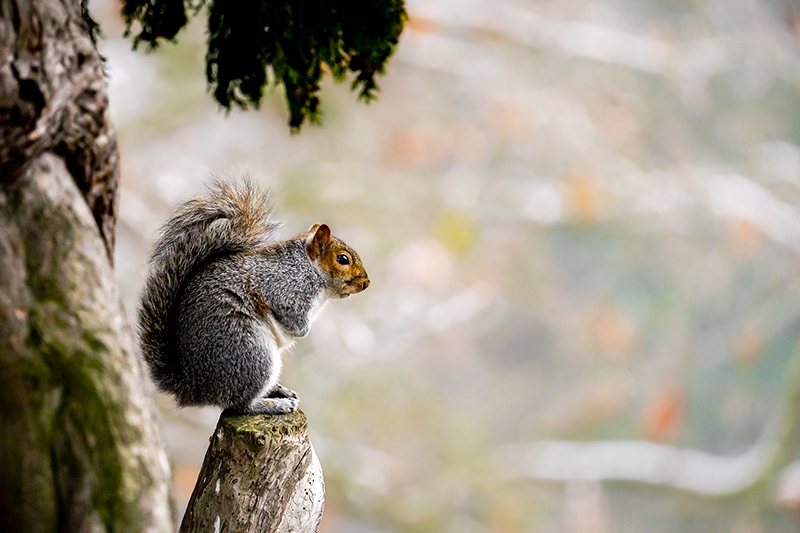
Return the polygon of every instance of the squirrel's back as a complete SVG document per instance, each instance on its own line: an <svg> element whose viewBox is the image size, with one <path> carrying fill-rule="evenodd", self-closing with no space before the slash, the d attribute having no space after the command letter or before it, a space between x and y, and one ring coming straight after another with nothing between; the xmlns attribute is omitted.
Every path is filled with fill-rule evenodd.
<svg viewBox="0 0 800 533"><path fill-rule="evenodd" d="M148 276L144 286L138 320L142 351L154 381L163 392L173 392L181 386L180 379L179 357L172 334L177 302L184 286L197 270L214 259L267 245L274 240L280 224L271 219L272 204L267 193L259 190L245 180L233 183L214 182L207 196L189 201L178 208L173 216L162 228L151 257Z"/></svg>

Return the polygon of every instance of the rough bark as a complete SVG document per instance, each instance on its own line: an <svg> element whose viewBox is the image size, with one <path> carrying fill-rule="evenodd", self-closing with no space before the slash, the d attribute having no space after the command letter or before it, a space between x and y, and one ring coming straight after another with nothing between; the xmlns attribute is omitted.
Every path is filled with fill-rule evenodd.
<svg viewBox="0 0 800 533"><path fill-rule="evenodd" d="M181 526L181 532L220 531L288 533L312 533L318 530L324 503L324 482L321 467L309 439L305 414L299 411L293 414L277 416L229 416L223 413L215 430L193 493Z"/></svg>
<svg viewBox="0 0 800 533"><path fill-rule="evenodd" d="M171 531L168 468L142 367L135 353L133 337L118 298L111 267L118 168L115 135L107 119L107 95L101 60L93 45L78 0L0 0L0 429L0 531Z"/></svg>
<svg viewBox="0 0 800 533"><path fill-rule="evenodd" d="M79 0L0 0L0 181L10 181L16 178L27 163L44 152L52 152L62 157L74 181L84 197L98 227L109 258L113 252L118 180L118 153L115 133L107 117L108 102L102 60L93 43Z"/></svg>

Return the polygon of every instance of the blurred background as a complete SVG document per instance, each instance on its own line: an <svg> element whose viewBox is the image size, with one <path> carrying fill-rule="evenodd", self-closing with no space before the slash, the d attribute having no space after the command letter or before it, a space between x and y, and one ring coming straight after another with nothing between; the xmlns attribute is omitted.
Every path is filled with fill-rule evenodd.
<svg viewBox="0 0 800 533"><path fill-rule="evenodd" d="M283 384L298 391L325 474L327 496L322 533L437 532L797 532L800 522L800 435L790 423L798 418L800 309L800 4L793 0L538 0L408 0L409 21L374 104L364 105L343 85L326 84L322 94L323 128L306 126L300 136L290 136L281 90L272 90L259 111L224 113L213 103L204 83L204 21L196 20L174 45L166 44L152 54L132 52L114 0L93 0L90 7L107 37L99 45L107 59L112 117L121 141L122 181L116 269L126 308L133 317L154 233L179 202L202 192L210 172L249 175L274 191L287 237L323 221L359 252L372 280L369 291L329 306L284 366ZM175 409L168 397L157 397L181 506L189 499L219 409Z"/></svg>

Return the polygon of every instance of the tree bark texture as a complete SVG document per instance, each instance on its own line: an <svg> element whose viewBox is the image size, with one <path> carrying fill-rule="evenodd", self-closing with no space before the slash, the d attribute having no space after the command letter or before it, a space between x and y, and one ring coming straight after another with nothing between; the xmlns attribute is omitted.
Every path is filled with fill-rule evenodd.
<svg viewBox="0 0 800 533"><path fill-rule="evenodd" d="M169 471L144 373L115 285L111 264L117 180L117 151L115 137L107 118L106 85L99 56L94 47L77 0L0 0L0 531L27 532L74 531L172 531L173 525L169 494Z"/></svg>
<svg viewBox="0 0 800 533"><path fill-rule="evenodd" d="M204 462L180 529L181 533L196 532L225 532L315 533L318 529L324 505L324 482L321 467L308 437L307 420L302 411L290 414L277 416L231 416L223 413L211 438Z"/></svg>
<svg viewBox="0 0 800 533"><path fill-rule="evenodd" d="M94 218L75 185L63 159L46 152L25 165L25 172L13 182L0 184L0 431L0 530L17 531L168 531L172 529L169 501L169 470L150 396L145 387L145 372L134 348L133 337L119 300L112 272Z"/></svg>
<svg viewBox="0 0 800 533"><path fill-rule="evenodd" d="M82 15L80 0L0 0L0 181L9 181L19 174L28 161L47 151L62 157L73 180L83 195L97 225L109 258L113 255L118 181L118 153L115 133L107 116L108 99L102 61L90 36L88 24Z"/></svg>

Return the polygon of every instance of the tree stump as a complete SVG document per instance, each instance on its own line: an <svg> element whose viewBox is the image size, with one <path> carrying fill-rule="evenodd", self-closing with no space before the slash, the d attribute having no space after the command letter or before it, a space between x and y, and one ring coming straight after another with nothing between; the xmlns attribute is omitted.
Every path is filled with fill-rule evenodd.
<svg viewBox="0 0 800 533"><path fill-rule="evenodd" d="M236 416L223 412L213 435L200 473L181 525L180 532L220 532L225 531L287 533L313 533L318 530L324 503L324 481L321 467L308 436L307 419L301 410L291 414L277 416L257 415Z"/></svg>

